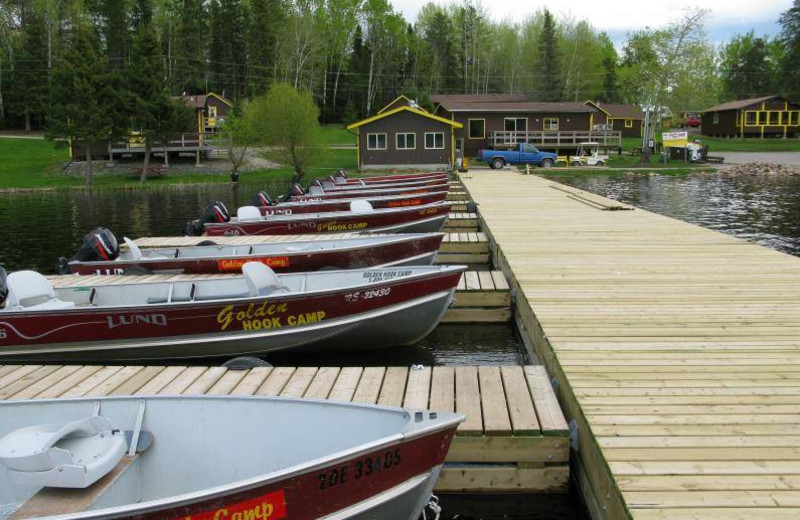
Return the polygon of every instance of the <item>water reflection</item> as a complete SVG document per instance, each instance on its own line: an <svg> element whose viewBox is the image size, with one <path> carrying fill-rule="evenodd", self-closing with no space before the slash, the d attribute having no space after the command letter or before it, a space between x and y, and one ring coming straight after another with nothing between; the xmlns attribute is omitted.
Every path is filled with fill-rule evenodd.
<svg viewBox="0 0 800 520"><path fill-rule="evenodd" d="M639 175L633 176L603 175L581 176L560 176L555 179L560 182L649 210L664 215L696 224L795 255L800 257L800 177L757 177L753 176L731 177L713 174L690 176L657 176Z"/></svg>

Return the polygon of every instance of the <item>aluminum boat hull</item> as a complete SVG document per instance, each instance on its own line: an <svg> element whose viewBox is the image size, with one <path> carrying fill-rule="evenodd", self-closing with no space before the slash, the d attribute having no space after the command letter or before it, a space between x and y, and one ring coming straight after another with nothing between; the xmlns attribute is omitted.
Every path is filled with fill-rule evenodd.
<svg viewBox="0 0 800 520"><path fill-rule="evenodd" d="M363 189L331 190L324 191L320 194L313 194L295 195L289 198L290 201L299 201L312 199L344 199L361 198L377 196L391 196L412 195L442 191L448 189L448 184L440 184L436 185L419 186L401 187L385 187L379 188L368 186Z"/></svg>
<svg viewBox="0 0 800 520"><path fill-rule="evenodd" d="M431 172L427 173L397 174L379 176L356 178L347 178L344 183L337 182L337 184L359 184L362 182L369 184L370 183L376 183L396 181L417 180L436 178L442 178L447 179L449 174L445 172Z"/></svg>
<svg viewBox="0 0 800 520"><path fill-rule="evenodd" d="M355 197L343 199L331 199L327 200L310 198L297 202L288 202L280 203L267 207L259 207L263 215L284 215L308 213L319 213L337 211L348 211L353 200L362 199L367 200L374 209L383 209L425 205L445 201L447 194L447 189L441 191L412 195L396 196Z"/></svg>
<svg viewBox="0 0 800 520"><path fill-rule="evenodd" d="M264 219L240 221L235 219L225 223L205 224L205 233L209 236L277 235L355 232L386 233L419 233L440 232L447 219L452 205L445 203L437 203L428 205L403 208L393 208L360 214L349 212L337 212L318 214L284 215L268 216Z"/></svg>
<svg viewBox="0 0 800 520"><path fill-rule="evenodd" d="M73 273L84 275L110 275L128 273L136 269L141 274L183 274L238 273L245 262L256 261L268 265L276 272L307 272L324 270L433 264L444 234L401 235L384 237L369 237L309 242L283 242L272 244L225 246L208 246L161 248L144 251L145 258L133 259L124 254L115 260L85 262L73 261L68 264Z"/></svg>
<svg viewBox="0 0 800 520"><path fill-rule="evenodd" d="M462 415L446 413L413 412L387 407L283 398L215 396L140 396L136 397L96 398L0 402L0 437L12 431L40 424L64 423L97 414L110 421L113 428L131 432L137 428L136 415L143 416L142 428L154 437L152 446L137 456L112 483L103 488L65 493L40 518L51 520L66 518L57 512L76 505L73 501L89 496L68 518L75 520L211 520L258 519L417 520L429 498ZM0 504L21 504L40 490L36 486L20 486L0 470Z"/></svg>
<svg viewBox="0 0 800 520"><path fill-rule="evenodd" d="M73 361L104 360L126 361L202 357L230 357L247 354L261 354L290 349L335 351L380 348L412 344L427 335L438 324L451 303L464 267L406 267L402 268L355 271L332 271L319 274L283 275L302 285L308 276L328 276L333 279L363 275L364 283L314 292L302 292L242 298L154 303L116 307L79 307L57 311L0 312L0 358L8 359ZM57 291L62 298L91 298L92 291L107 290L105 298L124 297L125 292L136 290L135 284L105 286L71 286ZM182 281L167 286L170 296L187 293L192 282ZM207 285L217 287L238 283L238 279L208 280Z"/></svg>

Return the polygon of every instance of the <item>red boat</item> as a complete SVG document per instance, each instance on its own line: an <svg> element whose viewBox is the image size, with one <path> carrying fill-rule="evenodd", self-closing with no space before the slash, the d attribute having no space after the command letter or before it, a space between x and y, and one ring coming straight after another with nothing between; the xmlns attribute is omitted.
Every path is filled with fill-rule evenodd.
<svg viewBox="0 0 800 520"><path fill-rule="evenodd" d="M441 184L414 186L382 187L373 188L369 186L351 190L326 190L312 185L307 194L299 185L295 185L290 192L291 196L289 200L293 202L305 200L346 199L376 197L417 195L427 193L438 192L448 190L448 184Z"/></svg>
<svg viewBox="0 0 800 520"><path fill-rule="evenodd" d="M418 180L391 181L366 183L358 183L338 184L328 179L312 181L309 187L309 192L314 185L327 191L334 190L349 190L391 188L438 185L445 187L449 187L449 180L446 178L434 178Z"/></svg>
<svg viewBox="0 0 800 520"><path fill-rule="evenodd" d="M239 273L244 264L251 261L264 263L277 272L294 272L411 265L432 265L444 235L437 233L372 236L306 241L285 241L270 243L225 245L204 245L164 248L140 249L135 242L125 238L128 249L121 252L112 233L104 228L99 228L87 234L81 247L70 260L63 262L59 269L60 274L72 273L86 275ZM98 235L111 247L105 255L95 254Z"/></svg>
<svg viewBox="0 0 800 520"><path fill-rule="evenodd" d="M344 349L371 349L414 344L437 326L450 304L465 266L415 266L287 274L277 275L263 263L249 262L242 267L243 275L223 278L150 282L143 276L130 283L105 285L92 276L91 284L54 288L44 276L32 271L15 272L0 282L0 301L5 300L0 312L0 357L10 359L61 361L113 360L118 361L222 356L227 358L249 354L263 354L286 349L309 348L338 351Z"/></svg>
<svg viewBox="0 0 800 520"><path fill-rule="evenodd" d="M273 204L265 192L258 192L254 198L253 203L261 209L262 214L267 215L297 214L304 213L322 213L334 211L348 211L352 201L358 198L362 198L371 204L374 209L379 209L425 205L445 201L448 192L445 190L426 193L394 196L374 196L324 200L317 198L310 198L295 202L284 202Z"/></svg>
<svg viewBox="0 0 800 520"><path fill-rule="evenodd" d="M361 200L351 201L351 211L345 211L315 214L281 215L272 215L262 216L260 210L252 205L238 209L237 218L224 223L205 223L205 233L210 236L270 235L348 232L398 233L416 233L437 232L441 230L449 214L451 205L443 202L419 206L380 209L374 210L368 202Z"/></svg>
<svg viewBox="0 0 800 520"><path fill-rule="evenodd" d="M2 518L25 518L87 520L418 520L432 499L431 494L462 415L444 412L426 412L343 402L257 396L190 396L182 395L0 401L0 501Z"/></svg>
<svg viewBox="0 0 800 520"><path fill-rule="evenodd" d="M399 174L370 177L352 178L347 178L343 171L339 171L333 176L329 176L328 180L340 184L353 184L381 182L403 181L410 180L420 180L434 178L448 178L447 172L436 172L413 174Z"/></svg>

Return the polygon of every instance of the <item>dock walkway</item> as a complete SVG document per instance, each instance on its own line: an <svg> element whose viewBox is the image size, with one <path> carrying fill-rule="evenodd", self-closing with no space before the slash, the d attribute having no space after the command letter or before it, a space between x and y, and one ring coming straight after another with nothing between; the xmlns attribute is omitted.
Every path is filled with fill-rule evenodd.
<svg viewBox="0 0 800 520"><path fill-rule="evenodd" d="M230 370L223 367L187 366L13 365L0 365L0 400L137 395L254 395L314 398L463 413L468 417L458 430L436 489L440 491L535 491L542 492L565 491L569 480L567 426L543 366L444 366L412 368L402 367L262 367L246 370Z"/></svg>
<svg viewBox="0 0 800 520"><path fill-rule="evenodd" d="M763 520L800 518L800 258L643 210L615 211L627 207L578 190L565 190L551 180L508 172L494 172L464 178L464 184L477 205L496 261L509 278L516 297L518 319L534 342L534 349L557 383L557 393L567 416L577 429L578 451L573 457L578 480L594 519L675 520Z"/></svg>

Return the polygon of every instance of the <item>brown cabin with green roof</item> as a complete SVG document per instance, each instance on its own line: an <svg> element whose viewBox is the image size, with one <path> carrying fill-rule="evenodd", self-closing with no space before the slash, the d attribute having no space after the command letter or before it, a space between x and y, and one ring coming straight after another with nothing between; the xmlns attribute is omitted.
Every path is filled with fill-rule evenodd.
<svg viewBox="0 0 800 520"><path fill-rule="evenodd" d="M800 103L791 101L781 96L775 95L727 102L707 109L701 114L701 128L703 135L727 137L762 137L777 136L788 137L800 135Z"/></svg>

